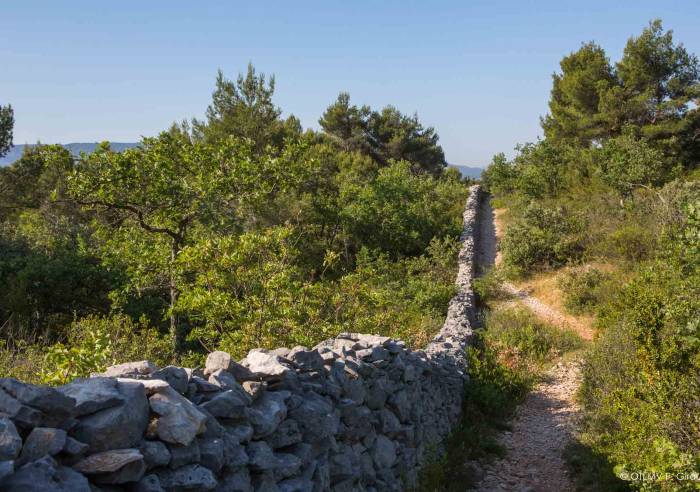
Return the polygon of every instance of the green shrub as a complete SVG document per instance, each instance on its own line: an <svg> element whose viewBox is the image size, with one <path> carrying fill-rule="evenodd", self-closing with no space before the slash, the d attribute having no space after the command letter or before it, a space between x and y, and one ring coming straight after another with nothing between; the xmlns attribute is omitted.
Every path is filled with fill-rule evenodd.
<svg viewBox="0 0 700 492"><path fill-rule="evenodd" d="M520 275L538 268L557 267L580 259L583 252L583 238L582 233L584 224L579 219L568 214L563 208L551 209L533 203L525 211L522 217L508 228L501 245L505 266L514 273Z"/></svg>
<svg viewBox="0 0 700 492"><path fill-rule="evenodd" d="M650 257L652 253L657 248L657 242L656 237L653 232L639 224L632 223L623 225L612 232L604 239L604 246L609 257L619 259L631 264L637 263Z"/></svg>
<svg viewBox="0 0 700 492"><path fill-rule="evenodd" d="M10 347L5 340L0 340L0 377L12 377L27 382L35 384L39 383L41 374L38 370L43 366L46 349L47 348L40 343L31 344L21 341Z"/></svg>
<svg viewBox="0 0 700 492"><path fill-rule="evenodd" d="M491 345L503 354L510 355L515 363L533 363L538 364L551 360L560 354L581 348L583 343L579 336L571 330L557 328L541 321L525 308L516 307L496 310L487 314L485 323L486 330L484 335Z"/></svg>
<svg viewBox="0 0 700 492"><path fill-rule="evenodd" d="M474 279L472 284L474 291L482 302L486 302L506 298L508 297L507 293L503 290L502 285L504 278L503 271L493 268L481 276Z"/></svg>
<svg viewBox="0 0 700 492"><path fill-rule="evenodd" d="M685 224L665 242L665 256L640 271L601 312L600 325L603 331L586 361L581 394L585 413L586 432L591 436L594 451L608 457L620 477L627 472L645 471L669 474L668 478L652 482L632 482L633 487L645 490L697 490L697 482L677 479L684 474L700 473L700 414L698 407L700 396L700 253L700 209L687 205Z"/></svg>
<svg viewBox="0 0 700 492"><path fill-rule="evenodd" d="M88 317L74 322L69 328L68 339L65 343L57 343L48 348L42 367L38 367L42 382L52 384L63 384L75 378L88 376L92 373L104 371L109 365L121 362L147 359L159 365L165 365L173 361L170 342L142 321L137 323L124 316L112 317Z"/></svg>
<svg viewBox="0 0 700 492"><path fill-rule="evenodd" d="M610 276L597 269L589 267L570 269L558 278L558 286L562 290L564 301L564 305L568 311L574 314L591 313L601 301L602 287L604 283L610 279Z"/></svg>

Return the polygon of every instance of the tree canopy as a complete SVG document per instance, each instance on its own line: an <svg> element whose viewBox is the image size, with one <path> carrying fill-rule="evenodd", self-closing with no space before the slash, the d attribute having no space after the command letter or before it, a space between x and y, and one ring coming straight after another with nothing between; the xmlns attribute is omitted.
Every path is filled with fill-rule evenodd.
<svg viewBox="0 0 700 492"><path fill-rule="evenodd" d="M11 105L4 106L0 105L0 157L4 156L12 147L14 120L14 114Z"/></svg>
<svg viewBox="0 0 700 492"><path fill-rule="evenodd" d="M357 151L369 156L382 166L387 166L391 160L411 162L414 172L429 173L437 177L447 165L443 150L438 143L439 138L433 127L424 127L420 122L417 115L407 116L392 106L387 106L380 111L373 111L367 106L350 105L350 97L348 93L340 93L336 101L324 112L319 121L326 137L344 151Z"/></svg>
<svg viewBox="0 0 700 492"><path fill-rule="evenodd" d="M602 48L594 43L586 43L577 51L563 58L560 64L562 72L554 75L548 114L541 120L545 135L550 141L585 147L631 131L644 136L652 145L678 157L687 167L700 160L700 114L697 104L700 97L700 66L696 56L687 52L684 46L674 42L672 30L664 31L661 20L653 20L639 36L628 39L622 58L612 67Z"/></svg>
<svg viewBox="0 0 700 492"><path fill-rule="evenodd" d="M257 74L253 65L249 64L245 76L240 73L235 82L226 79L221 69L217 73L215 90L212 95L212 102L206 110L206 121L193 120L193 130L196 137L212 143L232 136L252 140L256 152L262 153L266 146L281 148L285 137L298 135L301 131L300 123L293 115L285 120L281 119L281 109L274 105L275 77L266 78L265 74Z"/></svg>

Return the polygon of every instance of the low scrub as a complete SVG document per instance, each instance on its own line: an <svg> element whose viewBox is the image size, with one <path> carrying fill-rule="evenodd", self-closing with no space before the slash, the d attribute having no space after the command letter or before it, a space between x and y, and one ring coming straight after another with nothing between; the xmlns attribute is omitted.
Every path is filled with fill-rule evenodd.
<svg viewBox="0 0 700 492"><path fill-rule="evenodd" d="M541 321L526 309L517 307L495 310L486 315L486 325L487 329L484 335L490 343L511 365L528 364L541 364L547 362L564 353L582 348L584 343L579 336L572 330L558 328Z"/></svg>
<svg viewBox="0 0 700 492"><path fill-rule="evenodd" d="M591 267L583 267L568 270L558 277L557 283L563 294L564 305L567 310L573 314L592 313L601 302L605 293L605 285L611 281L611 276L595 268Z"/></svg>
<svg viewBox="0 0 700 492"><path fill-rule="evenodd" d="M505 267L512 273L516 275L522 275L531 271L562 266L568 263L577 261L582 257L584 240L582 233L584 225L580 219L570 214L563 208L548 208L535 204L531 204L520 218L511 225L506 232L501 247L504 257Z"/></svg>
<svg viewBox="0 0 700 492"><path fill-rule="evenodd" d="M640 269L636 276L602 309L600 318L601 334L587 361L581 395L585 412L586 431L592 443L592 449L613 463L618 476L630 479L633 487L642 490L676 491L697 490L698 481L687 478L700 473L700 379L700 215L700 200L694 205L686 207L686 224L665 241L667 253L660 260ZM650 481L634 480L636 472L660 473L661 478Z"/></svg>
<svg viewBox="0 0 700 492"><path fill-rule="evenodd" d="M483 275L473 280L473 289L482 303L504 299L508 297L508 295L502 287L504 279L503 271L499 269L493 268L484 273Z"/></svg>

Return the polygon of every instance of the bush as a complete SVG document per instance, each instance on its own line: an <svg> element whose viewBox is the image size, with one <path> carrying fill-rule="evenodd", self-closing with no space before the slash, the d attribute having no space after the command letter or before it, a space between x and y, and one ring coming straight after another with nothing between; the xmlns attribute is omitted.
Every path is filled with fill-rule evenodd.
<svg viewBox="0 0 700 492"><path fill-rule="evenodd" d="M657 241L652 231L638 224L624 224L609 234L604 240L604 244L608 256L623 260L630 264L637 263L650 257L657 247Z"/></svg>
<svg viewBox="0 0 700 492"><path fill-rule="evenodd" d="M564 301L564 305L568 311L574 314L591 313L601 301L601 288L605 282L609 280L610 276L597 269L590 267L584 267L569 270L558 278L558 286L562 290Z"/></svg>
<svg viewBox="0 0 700 492"><path fill-rule="evenodd" d="M505 267L518 276L535 269L540 268L557 267L580 259L583 252L583 237L582 233L584 224L577 218L569 215L563 208L551 209L533 203L526 210L522 217L511 226L507 230L501 245Z"/></svg>
<svg viewBox="0 0 700 492"><path fill-rule="evenodd" d="M509 359L511 364L540 364L551 360L560 354L581 348L583 343L579 336L572 330L557 328L541 321L526 308L517 307L496 310L487 314L485 324L487 328L484 335L491 345L505 357Z"/></svg>
<svg viewBox="0 0 700 492"><path fill-rule="evenodd" d="M603 181L623 195L629 195L635 187L660 185L670 172L668 162L662 151L651 146L646 140L635 138L632 134L627 133L607 141L600 150L601 156L598 171Z"/></svg>
<svg viewBox="0 0 700 492"><path fill-rule="evenodd" d="M481 302L486 302L506 298L508 294L502 289L502 284L504 280L504 276L502 271L494 268L492 268L483 275L474 279L473 282L473 289L479 298Z"/></svg>
<svg viewBox="0 0 700 492"><path fill-rule="evenodd" d="M37 384L41 382L41 377L40 370L44 363L46 347L38 343L32 344L22 341L17 342L11 346L4 340L0 340L0 374L3 377L12 377L30 383Z"/></svg>
<svg viewBox="0 0 700 492"><path fill-rule="evenodd" d="M173 362L170 342L142 321L137 323L124 316L112 317L89 317L76 321L69 327L67 343L58 343L49 347L41 368L37 368L41 374L42 382L52 384L64 384L78 377L88 377L91 373L104 371L108 366L120 362L147 359L159 365L164 365Z"/></svg>
<svg viewBox="0 0 700 492"><path fill-rule="evenodd" d="M410 163L401 161L380 170L376 179L370 182L344 182L340 189L341 212L343 227L351 236L350 240L358 250L362 247L385 252L393 258L412 255L420 255L434 237L458 236L462 228L462 212L467 196L467 187L457 179L446 176L441 179L434 179L424 174L413 174Z"/></svg>
<svg viewBox="0 0 700 492"><path fill-rule="evenodd" d="M600 324L602 332L585 365L582 392L586 429L593 442L593 449L615 463L617 474L642 470L669 474L670 478L650 483L634 482L636 488L647 490L696 490L697 482L677 479L683 474L700 473L700 381L697 376L700 372L700 233L700 209L688 205L686 209L686 222L665 244L666 253L663 258L640 271L601 312Z"/></svg>

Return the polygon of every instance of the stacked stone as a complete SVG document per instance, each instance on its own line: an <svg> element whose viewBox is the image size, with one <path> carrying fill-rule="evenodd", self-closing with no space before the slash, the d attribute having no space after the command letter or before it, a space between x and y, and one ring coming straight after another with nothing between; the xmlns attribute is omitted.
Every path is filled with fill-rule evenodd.
<svg viewBox="0 0 700 492"><path fill-rule="evenodd" d="M400 341L380 336L345 333L311 348L254 349L238 363L225 352L211 352L202 370L171 366L159 368L147 361L111 366L105 373L54 388L25 384L10 378L0 379L0 492L69 492L128 491L132 492L239 491L293 492L334 491L399 491L415 483L418 468L459 418L466 367L462 349L471 335L469 312L473 305L470 290L473 222L475 215L465 213L465 246L461 253L460 264L460 293L452 303L446 324L426 351L411 351ZM475 209L479 189L474 189L468 203Z"/></svg>
<svg viewBox="0 0 700 492"><path fill-rule="evenodd" d="M146 361L110 367L104 374L54 388L28 385L12 379L0 379L0 408L4 415L0 420L0 491L52 491L129 490L142 492L200 490L243 491L401 490L403 483L415 481L415 472L430 445L443 436L459 413L463 378L443 362L430 360L423 351L409 351L402 342L383 337L345 333L310 350L303 348L252 351L238 364L225 352L210 353L203 371L170 366L160 369Z"/></svg>
<svg viewBox="0 0 700 492"><path fill-rule="evenodd" d="M464 349L473 341L473 331L472 326L475 316L475 300L472 285L474 274L474 262L479 203L481 199L480 185L475 185L471 187L463 215L463 231L461 237L461 248L459 253L458 268L456 283L458 290L456 294L450 301L446 318L444 324L439 332L428 345L425 352L434 358L443 358L455 365L455 370L466 370L467 366Z"/></svg>

